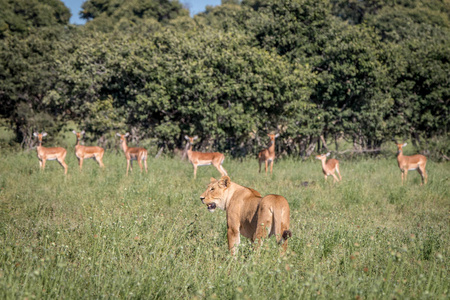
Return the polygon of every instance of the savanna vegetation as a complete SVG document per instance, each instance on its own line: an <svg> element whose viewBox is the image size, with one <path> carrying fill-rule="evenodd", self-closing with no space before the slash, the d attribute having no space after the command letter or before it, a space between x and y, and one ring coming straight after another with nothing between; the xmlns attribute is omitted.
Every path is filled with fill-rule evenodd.
<svg viewBox="0 0 450 300"><path fill-rule="evenodd" d="M70 13L60 0L1 0L0 25L0 123L14 134L13 143L2 143L2 148L20 145L26 149L35 145L31 132L46 130L56 142L63 128L70 120L88 133L88 141L111 149L115 131L130 131L135 141L157 143L166 153L183 146L185 134L200 136L199 149L213 148L240 157L257 153L265 143L265 133L275 131L281 134L279 153L304 157L345 139L351 148L337 150L377 150L392 138L411 139L416 150L436 159L449 158L450 32L450 2L446 0L392 0L380 1L316 0L293 0L273 1L263 0L223 1L222 6L208 7L205 12L192 17L179 1L159 0L132 1L116 0L89 0L84 3L80 15L88 22L81 26L68 24Z"/></svg>
<svg viewBox="0 0 450 300"><path fill-rule="evenodd" d="M67 155L69 172L66 177L57 162L49 162L44 172L39 171L36 155L34 151L0 156L0 295L1 299L64 298L110 298L283 299L449 299L450 233L449 218L450 202L450 169L448 163L429 162L428 166L429 184L420 187L420 174L410 172L407 185L401 186L400 174L393 155L387 158L347 160L341 163L342 182L334 185L330 179L325 184L319 161L310 159L303 161L285 159L275 162L273 177L258 173L257 159L225 160L224 165L234 182L254 188L263 194L276 193L287 197L291 210L291 236L287 253L283 256L274 238L267 239L258 251L243 236L236 259L229 254L226 238L226 217L223 211L209 212L199 198L205 189L211 176L218 178L219 172L213 167L199 167L197 180L193 180L192 167L186 160L149 157L149 173L140 173L138 167L124 177L126 164L123 154L106 153L104 159L106 169L102 171L94 161L86 161L81 174L77 169L77 160L71 152Z"/></svg>
<svg viewBox="0 0 450 300"><path fill-rule="evenodd" d="M0 298L5 299L56 298L123 298L348 299L449 299L450 136L448 131L450 99L450 0L395 0L373 1L328 0L223 0L221 4L193 17L177 0L86 0L80 13L87 23L79 26L69 24L70 12L60 0L0 0L0 273ZM199 199L211 177L220 176L214 167L200 167L195 181L191 165L177 154L185 145L184 135L200 136L193 150L224 152L224 166L233 181L265 193L285 195L291 208L291 237L287 253L283 256L274 239L267 239L259 250L243 238L238 255L231 257L226 246L226 222L224 212L209 213ZM420 152L427 156L428 185L421 186L418 173L411 170L406 185L402 185L392 139L408 140L405 156ZM64 146L67 150L68 176L55 161L48 162L45 171L40 171L32 133L47 131L43 146ZM126 177L126 162L115 133L130 132L129 145L147 148L149 173L140 173L137 167ZM86 131L85 144L105 147L104 170L92 161L86 161L80 173L74 153L75 137L71 130ZM259 174L256 154L266 145L268 132L277 133L274 175ZM324 182L320 162L311 155L327 151L340 160L342 183Z"/></svg>

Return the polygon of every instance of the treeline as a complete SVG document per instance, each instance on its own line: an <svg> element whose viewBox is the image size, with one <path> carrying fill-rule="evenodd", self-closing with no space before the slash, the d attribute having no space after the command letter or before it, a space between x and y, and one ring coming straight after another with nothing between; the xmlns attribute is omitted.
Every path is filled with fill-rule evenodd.
<svg viewBox="0 0 450 300"><path fill-rule="evenodd" d="M79 14L88 22L81 26L69 25L70 12L60 0L0 0L0 112L1 122L15 131L16 142L27 148L33 145L32 132L44 130L55 136L69 120L90 134L91 141L106 146L117 131L131 131L135 140L151 140L170 150L182 147L184 135L198 135L201 139L201 147L228 152L237 157L255 152L266 142L265 133L273 131L282 135L276 144L288 154L309 155L320 146L337 145L344 139L356 150L372 150L393 139L411 139L419 151L426 151L434 157L450 156L449 122L450 98L450 0L394 0L372 1L330 0L264 0L222 1L222 6L208 7L205 12L190 18L188 10L175 0L86 0Z"/></svg>

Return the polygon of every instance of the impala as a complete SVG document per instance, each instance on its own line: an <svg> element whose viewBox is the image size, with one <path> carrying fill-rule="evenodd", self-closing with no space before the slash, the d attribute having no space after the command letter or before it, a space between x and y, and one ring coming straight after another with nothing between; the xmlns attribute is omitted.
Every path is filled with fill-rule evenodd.
<svg viewBox="0 0 450 300"><path fill-rule="evenodd" d="M61 147L55 147L47 148L42 146L42 138L48 135L47 134L46 132L42 132L41 134L34 132L34 136L38 138L37 154L38 156L40 167L43 171L45 169L45 165L47 160L57 160L61 165L64 169L64 174L67 174L68 167L64 160L67 153L66 149L65 149Z"/></svg>
<svg viewBox="0 0 450 300"><path fill-rule="evenodd" d="M80 144L81 139L85 132L84 131L78 132L77 133L74 129L72 132L76 135L77 141L75 148L75 152L76 156L78 159L79 163L80 171L82 170L83 161L84 159L93 158L98 162L99 166L103 168L104 166L103 161L102 163L102 158L104 154L104 149L100 147L96 146L84 146Z"/></svg>
<svg viewBox="0 0 450 300"><path fill-rule="evenodd" d="M145 148L137 147L128 147L127 144L126 139L129 135L128 131L127 133L123 135L119 133L115 134L120 137L120 142L126 158L127 160L127 167L126 174L128 177L128 172L130 168L132 171L132 162L133 160L137 160L142 173L143 166L142 168L142 161L144 161L145 169L146 172L148 172L147 163L147 155L148 157L147 151Z"/></svg>
<svg viewBox="0 0 450 300"><path fill-rule="evenodd" d="M327 162L326 159L330 154L331 153L326 153L328 154L317 155L316 158L317 159L322 161L322 168L324 175L326 181L327 177L331 175L332 176L334 177L334 182L338 181L342 180L342 178L339 169L339 161L335 159L329 159ZM336 172L339 176L340 180L337 177L334 173Z"/></svg>
<svg viewBox="0 0 450 300"><path fill-rule="evenodd" d="M259 172L261 172L261 165L263 161L265 164L265 169L267 175L268 167L269 162L270 164L270 173L272 174L273 167L273 163L275 158L275 139L279 137L279 134L266 134L270 137L270 142L267 149L265 149L259 152L258 156L259 162Z"/></svg>
<svg viewBox="0 0 450 300"><path fill-rule="evenodd" d="M427 161L427 158L423 155L418 154L410 156L404 156L402 148L408 144L406 143L400 144L394 140L397 146L398 150L397 159L398 163L401 173L402 185L407 179L407 174L409 170L415 170L417 169L422 178L422 182L421 185L427 183L427 174L425 169Z"/></svg>
<svg viewBox="0 0 450 300"><path fill-rule="evenodd" d="M194 179L196 178L197 168L199 166L213 165L221 174L223 177L228 175L226 171L223 167L222 164L225 158L224 154L217 152L207 153L192 151L192 147L193 143L199 136L190 137L186 135L185 138L189 142L186 146L188 158L192 164L194 168Z"/></svg>

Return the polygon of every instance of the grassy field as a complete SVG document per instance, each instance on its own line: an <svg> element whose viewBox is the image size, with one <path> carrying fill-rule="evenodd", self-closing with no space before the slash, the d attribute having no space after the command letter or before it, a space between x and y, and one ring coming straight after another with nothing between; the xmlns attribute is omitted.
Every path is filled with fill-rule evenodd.
<svg viewBox="0 0 450 300"><path fill-rule="evenodd" d="M319 161L280 160L275 163L273 176L258 175L256 158L242 161L226 159L224 165L234 182L254 188L263 194L274 193L284 195L290 203L292 236L287 254L282 256L274 239L267 240L256 252L250 242L244 238L235 259L228 254L226 239L226 217L224 212L209 213L199 198L212 176L218 178L219 174L213 167L200 167L195 181L192 167L188 162L169 158L149 159L149 174L141 174L136 164L131 176L125 177L125 160L123 155L106 153L104 159L106 170L101 171L93 160L85 161L83 173L79 173L73 151L68 152L69 175L63 177L63 169L55 162L48 162L45 172L39 172L35 151L16 154L1 153L0 161L0 299L124 298L269 299L406 299L449 299L450 235L450 163L428 163L429 184L421 188L419 173L410 171L407 184L403 187L395 158L341 161L342 183L324 182ZM301 185L305 180L311 183L307 188Z"/></svg>

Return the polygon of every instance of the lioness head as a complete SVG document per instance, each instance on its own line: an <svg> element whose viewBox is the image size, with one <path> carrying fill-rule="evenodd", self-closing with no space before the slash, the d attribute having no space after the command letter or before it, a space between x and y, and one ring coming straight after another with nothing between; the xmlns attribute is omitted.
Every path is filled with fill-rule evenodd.
<svg viewBox="0 0 450 300"><path fill-rule="evenodd" d="M205 192L200 196L200 200L205 204L210 212L214 212L217 207L223 210L225 209L225 205L226 199L225 192L229 187L231 183L231 179L227 176L222 176L222 178L218 180L211 178L210 182Z"/></svg>

